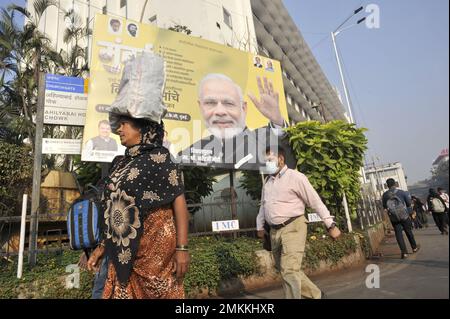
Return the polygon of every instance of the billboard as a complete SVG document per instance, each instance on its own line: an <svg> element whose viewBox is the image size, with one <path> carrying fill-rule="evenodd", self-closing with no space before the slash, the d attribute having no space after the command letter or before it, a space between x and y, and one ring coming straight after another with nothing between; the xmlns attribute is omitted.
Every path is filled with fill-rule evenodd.
<svg viewBox="0 0 450 319"><path fill-rule="evenodd" d="M144 51L151 51L162 56L166 64L166 81L164 93L164 102L168 110L164 122L167 134L164 145L171 151L175 160L185 165L197 165L236 169L258 169L262 161L260 156L268 143L275 144L288 118L283 86L281 66L278 61L191 36L120 18L96 14L93 33L89 95L82 149L82 161L92 161L109 162L117 155L124 153L124 148L105 122L108 118L107 108L114 100L117 94L124 65L129 58Z"/></svg>

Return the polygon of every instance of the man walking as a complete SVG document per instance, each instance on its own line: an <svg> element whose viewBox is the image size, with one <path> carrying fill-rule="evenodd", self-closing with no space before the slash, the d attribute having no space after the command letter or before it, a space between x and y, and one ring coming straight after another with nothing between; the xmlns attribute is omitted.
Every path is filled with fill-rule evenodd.
<svg viewBox="0 0 450 319"><path fill-rule="evenodd" d="M449 223L449 216L450 204L450 200L449 196L443 188L439 187L438 186L437 190L440 196L443 200L445 204L446 208L446 220L447 226Z"/></svg>
<svg viewBox="0 0 450 319"><path fill-rule="evenodd" d="M408 253L403 236L403 231L405 232L412 249L413 253L417 252L420 247L416 242L412 230L412 223L408 212L411 208L411 198L407 192L396 188L396 181L391 178L386 181L389 190L384 193L382 197L383 208L387 211L395 232L396 239L401 251L401 258L404 259L408 257Z"/></svg>
<svg viewBox="0 0 450 319"><path fill-rule="evenodd" d="M448 218L446 213L448 213L448 209L442 196L434 189L430 187L429 191L429 195L427 199L428 209L431 212L436 224L442 235L448 235L448 229L447 231L448 223Z"/></svg>
<svg viewBox="0 0 450 319"><path fill-rule="evenodd" d="M311 207L321 218L325 224L331 237L336 240L341 234L328 210L314 189L305 175L295 170L288 168L285 163L286 154L283 148L273 150L269 147L266 151L266 172L270 175L266 180L262 190L261 205L257 220L258 237L263 238L265 233L263 228L266 222L270 228L270 238L275 265L282 275L284 292L287 299L301 299L301 296L313 299L323 299L323 292L301 271L301 265L305 249L307 230L305 211L306 206Z"/></svg>

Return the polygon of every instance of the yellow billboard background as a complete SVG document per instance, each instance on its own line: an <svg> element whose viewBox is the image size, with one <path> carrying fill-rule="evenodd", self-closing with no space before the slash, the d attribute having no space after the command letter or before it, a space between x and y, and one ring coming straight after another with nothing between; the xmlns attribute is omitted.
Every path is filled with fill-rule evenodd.
<svg viewBox="0 0 450 319"><path fill-rule="evenodd" d="M97 14L95 18L93 34L88 104L83 141L82 161L111 162L115 155L124 153L117 135L111 135L119 146L119 152L92 152L88 154L84 149L87 141L98 135L98 125L99 121L108 119L108 114L104 111L116 98L124 64L129 57L145 50L150 50L164 57L166 64L166 80L164 100L169 112L164 121L169 141L177 144L176 153L205 136L196 136L196 140L190 140L189 144L171 140L171 131L176 128L186 128L189 132L193 132L193 120L204 122L198 105L198 84L203 77L210 73L220 73L229 77L241 87L248 106L247 117L247 126L250 130L266 126L269 121L257 109L246 93L252 93L259 99L257 76L265 77L273 83L274 90L279 93L279 103L282 116L287 120L288 116L283 86L281 67L278 61L260 56L263 68L254 67L255 55L216 43L180 33L129 20ZM136 35L128 31L129 24L134 24L137 28ZM272 61L274 71L266 71L267 61ZM118 21L121 27L117 28ZM202 132L207 128L202 127ZM116 29L111 28L115 24Z"/></svg>

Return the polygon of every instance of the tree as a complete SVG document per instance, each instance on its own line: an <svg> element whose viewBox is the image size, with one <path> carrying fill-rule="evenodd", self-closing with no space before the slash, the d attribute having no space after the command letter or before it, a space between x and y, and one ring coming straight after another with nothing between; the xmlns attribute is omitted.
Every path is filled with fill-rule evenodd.
<svg viewBox="0 0 450 319"><path fill-rule="evenodd" d="M345 192L352 217L356 219L356 208L361 195L360 190L359 171L363 164L363 155L366 148L367 141L363 133L365 129L355 128L354 124L349 124L342 121L333 121L325 124L315 121L309 121L300 123L287 129L291 145L297 160L297 169L306 175L313 186L318 192L326 205L339 222L343 222L345 218L342 205L342 199ZM244 172L241 183L247 194L256 200L260 199L262 183L261 176L256 172Z"/></svg>
<svg viewBox="0 0 450 319"><path fill-rule="evenodd" d="M211 168L201 167L184 167L183 170L186 200L188 204L197 204L201 203L201 199L206 196L209 196L213 191L212 185L217 181L214 176L214 172ZM194 213L200 209L198 207L194 207L189 209L190 213Z"/></svg>
<svg viewBox="0 0 450 319"><path fill-rule="evenodd" d="M32 159L30 155L31 150L29 146L21 146L0 141L0 212L0 216L18 215L20 212L20 205L22 198L22 194L30 192L32 177Z"/></svg>
<svg viewBox="0 0 450 319"><path fill-rule="evenodd" d="M351 217L356 218L356 209L361 196L360 169L363 165L363 156L366 149L367 140L364 134L365 129L356 128L354 124L349 124L343 121L334 121L323 124L317 121L309 121L300 123L287 129L292 147L297 159L297 168L307 176L313 186L318 192L327 206L339 220L344 220L342 201L345 192Z"/></svg>
<svg viewBox="0 0 450 319"><path fill-rule="evenodd" d="M432 184L434 188L435 187L439 187L443 188L448 191L449 189L449 162L448 160L446 161L441 161L436 169L432 171L431 185Z"/></svg>
<svg viewBox="0 0 450 319"><path fill-rule="evenodd" d="M184 34L189 35L193 32L186 26L180 25L178 24L173 25L175 26L169 27L169 30L181 33L186 33Z"/></svg>
<svg viewBox="0 0 450 319"><path fill-rule="evenodd" d="M51 6L55 5L54 1L37 0L33 2L34 10L33 15L24 8L14 5L1 12L0 31L0 54L2 67L4 66L0 82L0 123L9 129L9 132L16 133L15 140L23 140L27 136L32 144L34 140L34 126L32 119L36 111L37 93L37 76L41 71L69 76L82 77L87 76L89 69L87 61L87 52L80 44L83 38L91 34L91 30L83 26L82 20L72 9L64 13L65 21L70 21L70 25L64 32L64 41L67 45L67 50L55 51L46 35L40 32L37 27L44 12ZM82 128L70 127L64 127L56 125L45 125L44 130L44 137L75 139L81 138ZM68 171L71 167L71 156L45 155L43 159L43 167L50 169L61 167ZM14 17L17 12L25 17L27 22L22 30L14 22Z"/></svg>
<svg viewBox="0 0 450 319"><path fill-rule="evenodd" d="M40 21L45 11L50 7L56 5L53 0L37 0L33 2L34 12L33 16L26 8L15 5L11 5L8 10L2 9L0 17L0 63L1 67L0 82L0 94L2 98L0 117L0 122L6 123L16 131L18 135L29 138L34 149L34 131L33 116L36 112L38 80L40 72L46 71L51 62L49 53L53 51L49 38L38 29ZM18 27L14 21L16 13L22 14L27 22L23 28Z"/></svg>

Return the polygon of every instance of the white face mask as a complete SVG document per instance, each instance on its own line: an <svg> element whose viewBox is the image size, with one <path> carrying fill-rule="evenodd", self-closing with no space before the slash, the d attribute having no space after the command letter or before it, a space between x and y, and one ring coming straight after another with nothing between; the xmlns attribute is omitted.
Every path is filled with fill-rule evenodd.
<svg viewBox="0 0 450 319"><path fill-rule="evenodd" d="M267 174L273 175L277 173L279 169L277 163L272 161L267 161L266 164L266 169L265 169Z"/></svg>

